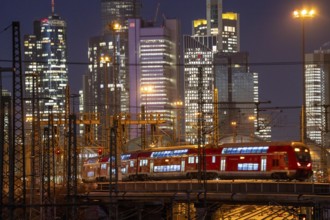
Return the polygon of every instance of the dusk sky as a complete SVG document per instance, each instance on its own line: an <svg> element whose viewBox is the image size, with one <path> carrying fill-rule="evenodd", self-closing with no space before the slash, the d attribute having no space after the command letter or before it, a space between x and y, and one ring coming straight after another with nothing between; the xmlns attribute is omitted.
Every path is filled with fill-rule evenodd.
<svg viewBox="0 0 330 220"><path fill-rule="evenodd" d="M300 8L305 4L313 6L317 11L318 15L310 21L306 22L305 35L306 52L311 52L319 48L325 43L330 41L330 0L311 0L307 1L297 0L223 0L223 12L236 12L240 14L241 38L241 51L249 51L250 71L259 72L259 85L260 101L272 101L270 105L262 105L262 107L279 106L300 106L302 102L302 74L301 64L297 63L301 61L301 44L302 34L300 21L292 18L292 10ZM55 12L67 22L68 62L87 62L87 56L88 38L101 34L100 0L55 0ZM33 21L51 15L51 0L1 0L0 5L0 67L10 67L11 63L3 61L11 59L11 29L4 31L13 21L19 21L21 25L21 35L33 34ZM158 20L162 20L162 15L168 18L176 18L182 21L182 34L191 35L191 20L206 17L205 0L142 0L142 18L152 20L155 14L157 3L160 2ZM275 140L299 139L299 109L290 110L284 109L282 113L273 111L274 120L272 123L274 131L273 135ZM82 86L82 75L87 72L87 64L69 65L69 80L71 88L71 93L77 93Z"/></svg>

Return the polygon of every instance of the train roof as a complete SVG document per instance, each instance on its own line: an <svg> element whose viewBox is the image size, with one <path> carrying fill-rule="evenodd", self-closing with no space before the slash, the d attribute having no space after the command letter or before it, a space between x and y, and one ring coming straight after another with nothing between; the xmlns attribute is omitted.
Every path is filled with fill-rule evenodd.
<svg viewBox="0 0 330 220"><path fill-rule="evenodd" d="M258 146L292 146L290 147L299 146L307 146L301 142L293 141L271 141L269 142L254 142L236 143L227 143L219 145L218 147L233 147Z"/></svg>
<svg viewBox="0 0 330 220"><path fill-rule="evenodd" d="M301 142L295 141L278 141L274 142L272 141L268 142L264 141L266 142L252 142L232 143L227 143L216 146L212 144L208 144L204 146L209 149L214 148L235 147L247 147L256 146L254 147L261 146L292 146L290 147L299 146L307 146ZM182 145L178 146L174 146L160 147L143 149L122 153L125 154L129 154L148 153L160 151L182 150L187 149L197 149L199 145Z"/></svg>

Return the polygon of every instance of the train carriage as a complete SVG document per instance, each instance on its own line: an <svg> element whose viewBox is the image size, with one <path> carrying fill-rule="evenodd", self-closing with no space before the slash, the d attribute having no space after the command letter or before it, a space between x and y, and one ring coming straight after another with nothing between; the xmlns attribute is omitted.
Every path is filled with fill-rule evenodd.
<svg viewBox="0 0 330 220"><path fill-rule="evenodd" d="M301 143L297 142L282 142L278 143L274 142L267 142L265 143L245 144L240 146L237 144L229 144L221 146L221 164L219 178L231 179L236 178L241 178L248 179L246 178L263 179L296 179L301 180L308 179L312 174L311 159L309 149Z"/></svg>
<svg viewBox="0 0 330 220"><path fill-rule="evenodd" d="M82 181L85 182L95 182L99 175L99 167L100 169L99 157L93 157L85 160L82 169Z"/></svg>
<svg viewBox="0 0 330 220"><path fill-rule="evenodd" d="M136 151L121 155L121 173L124 181L158 179L183 179L185 178L194 179L198 178L200 174L202 178L213 179L217 178L224 179L291 179L304 180L309 178L312 174L311 159L309 150L304 144L297 142L265 142L263 143L244 143L224 144L216 147L211 145L206 145L204 163L198 164L203 160L196 145L173 147L156 148ZM109 162L109 157L105 157L99 159L99 164L98 175L95 179L99 181L109 180L109 173L110 169ZM90 175L88 169L84 169L85 175ZM199 167L202 172L199 174ZM114 166L112 174L114 175Z"/></svg>

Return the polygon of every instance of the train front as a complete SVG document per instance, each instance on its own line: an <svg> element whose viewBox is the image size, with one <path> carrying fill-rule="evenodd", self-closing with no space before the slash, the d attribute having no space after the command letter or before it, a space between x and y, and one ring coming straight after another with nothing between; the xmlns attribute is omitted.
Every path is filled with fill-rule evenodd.
<svg viewBox="0 0 330 220"><path fill-rule="evenodd" d="M305 180L311 177L313 173L312 168L312 162L311 158L310 151L306 146L302 145L300 146L293 146L295 156L296 160L296 175L295 179L301 180Z"/></svg>

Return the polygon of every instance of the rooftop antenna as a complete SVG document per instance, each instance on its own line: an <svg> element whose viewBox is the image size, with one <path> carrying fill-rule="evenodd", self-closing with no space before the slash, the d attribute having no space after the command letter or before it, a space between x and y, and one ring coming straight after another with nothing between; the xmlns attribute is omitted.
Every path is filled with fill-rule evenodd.
<svg viewBox="0 0 330 220"><path fill-rule="evenodd" d="M55 8L54 4L54 0L51 0L51 5L52 11L52 15L54 15L54 6Z"/></svg>

